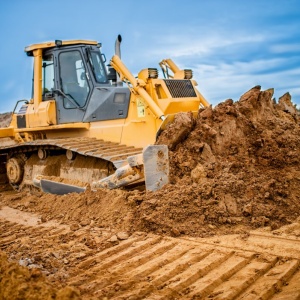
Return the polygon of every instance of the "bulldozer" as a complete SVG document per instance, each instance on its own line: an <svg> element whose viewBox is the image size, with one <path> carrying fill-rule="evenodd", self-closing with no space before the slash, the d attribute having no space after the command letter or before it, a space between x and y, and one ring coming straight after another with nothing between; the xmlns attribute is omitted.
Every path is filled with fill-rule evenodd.
<svg viewBox="0 0 300 300"><path fill-rule="evenodd" d="M45 192L60 194L83 191L89 186L94 189L126 187L140 183L145 184L147 190L156 191L168 182L168 148L164 145L155 145L155 141L160 134L179 112L192 112L197 113L200 107L207 107L209 103L196 88L197 84L190 69L181 69L170 59L164 59L159 63L164 77L159 79L157 68L144 68L135 77L121 60L121 35L115 41L115 53L108 63L100 42L88 40L58 40L26 46L25 51L28 57L33 57L33 79L31 100L18 100L13 111L10 126L0 129L0 173L5 173L8 181L16 191L28 186L37 186Z"/></svg>

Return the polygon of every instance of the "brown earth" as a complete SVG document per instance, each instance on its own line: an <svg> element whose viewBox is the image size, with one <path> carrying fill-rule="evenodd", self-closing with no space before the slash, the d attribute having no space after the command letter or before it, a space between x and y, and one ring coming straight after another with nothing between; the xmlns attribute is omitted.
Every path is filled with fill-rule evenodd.
<svg viewBox="0 0 300 300"><path fill-rule="evenodd" d="M182 283L175 294L171 293L173 279L161 286L157 283L147 290L140 288L139 296L128 296L135 286L146 286L150 283L125 283L122 274L128 267L116 268L127 256L120 250L129 251L123 244L136 238L154 246L159 235L166 244L169 236L176 237L177 246L190 248L192 244L182 244L181 240L193 237L214 246L204 250L211 254L218 245L223 245L222 254L227 258L227 243L230 239L232 245L241 245L254 236L251 232L258 229L272 237L284 234L292 235L294 246L285 240L279 242L278 250L267 238L263 238L262 247L258 242L246 244L243 258L249 250L259 261L271 263L264 272L274 267L283 277L280 265L291 264L290 287L297 293L296 298L280 298L285 299L297 299L300 295L300 283L298 246L300 242L299 220L300 212L300 138L299 113L295 108L288 93L282 96L277 103L273 100L273 90L261 91L258 85L242 95L239 101L226 100L215 107L201 109L196 117L191 114L179 114L174 121L160 136L158 142L169 146L170 170L170 183L157 192L147 192L139 190L101 190L61 196L43 194L35 190L18 193L10 190L6 185L2 186L0 201L2 208L0 248L5 252L11 262L7 262L2 254L0 268L6 272L10 268L16 269L17 275L0 277L0 299L6 299L1 287L8 286L6 293L18 286L15 276L27 282L24 293L29 289L39 290L30 283L33 276L41 285L50 284L44 290L51 299L95 299L108 299L115 297L121 299L142 299L158 287L160 297L171 299L202 299L193 287ZM38 264L43 276L15 266L14 261L22 265L26 257L32 260L27 266ZM211 299L232 299L219 296L218 288L209 287L205 295ZM259 288L259 279L249 279L245 289L251 290L253 281L258 284L258 294L265 290ZM107 253L114 253L118 249L120 257L115 259L115 264L105 261L110 259ZM69 294L64 298L59 298L62 288L67 287ZM233 275L222 275L221 286ZM281 289L276 290L260 299L269 299ZM133 269L147 259L146 253L140 262L133 263ZM32 213L38 216L36 223L30 224L34 217L25 213ZM196 282L202 278L200 274L189 281ZM241 300L244 290L234 296ZM242 259L236 251L234 261ZM265 257L265 251L277 257ZM101 259L96 257L103 257L105 262L100 267ZM141 256L143 252L136 251L134 255ZM20 225L21 216L27 219ZM288 294L291 290L283 289L283 293ZM14 208L21 214L15 216ZM97 269L103 270L96 276ZM183 275L179 281L188 278ZM94 264L96 269L89 271Z"/></svg>
<svg viewBox="0 0 300 300"><path fill-rule="evenodd" d="M79 299L79 294L74 288L66 287L58 289L53 284L49 283L43 275L41 271L35 268L29 269L14 262L8 262L6 255L2 252L0 252L0 289L1 287L0 298L3 299L18 299L35 300L39 299L44 300L49 299L61 299L59 300L68 299Z"/></svg>
<svg viewBox="0 0 300 300"><path fill-rule="evenodd" d="M0 128L7 127L9 126L11 119L11 113L7 112L9 113L0 113Z"/></svg>

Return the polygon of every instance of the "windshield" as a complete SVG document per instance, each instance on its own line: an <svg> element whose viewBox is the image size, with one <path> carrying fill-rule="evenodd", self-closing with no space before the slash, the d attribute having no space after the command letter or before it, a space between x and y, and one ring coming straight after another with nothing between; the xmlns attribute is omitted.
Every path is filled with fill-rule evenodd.
<svg viewBox="0 0 300 300"><path fill-rule="evenodd" d="M100 53L95 51L91 51L90 54L90 61L93 71L96 81L100 83L107 83L107 78L103 63L101 59Z"/></svg>

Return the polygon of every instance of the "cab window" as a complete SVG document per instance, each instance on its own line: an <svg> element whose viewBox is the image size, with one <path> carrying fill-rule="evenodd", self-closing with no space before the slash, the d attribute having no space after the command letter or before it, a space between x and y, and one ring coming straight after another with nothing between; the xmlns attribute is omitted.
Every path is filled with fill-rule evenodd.
<svg viewBox="0 0 300 300"><path fill-rule="evenodd" d="M91 51L90 54L89 58L90 60L90 64L91 64L95 79L98 83L107 83L107 78L104 65L101 59L100 53L96 51Z"/></svg>
<svg viewBox="0 0 300 300"><path fill-rule="evenodd" d="M69 51L60 53L59 58L60 74L60 78L61 88L63 92L67 97L64 97L64 108L70 108L83 107L86 103L90 89L87 80L86 70L80 51ZM70 102L70 98L72 99Z"/></svg>
<svg viewBox="0 0 300 300"><path fill-rule="evenodd" d="M48 55L43 57L42 64L42 98L43 100L52 99L53 97L52 90L53 92L54 84L54 70L53 55Z"/></svg>

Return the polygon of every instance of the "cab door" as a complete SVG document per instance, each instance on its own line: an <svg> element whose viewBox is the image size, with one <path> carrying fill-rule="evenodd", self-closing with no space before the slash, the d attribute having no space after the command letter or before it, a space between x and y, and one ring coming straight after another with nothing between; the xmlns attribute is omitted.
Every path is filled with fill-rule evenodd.
<svg viewBox="0 0 300 300"><path fill-rule="evenodd" d="M57 54L57 67L56 73L58 78L57 83L58 88L56 91L57 99L56 103L57 111L57 118L58 124L72 123L77 122L82 122L85 112L89 96L90 96L90 84L88 79L88 75L85 63L80 48L76 48L68 51L59 51Z"/></svg>

